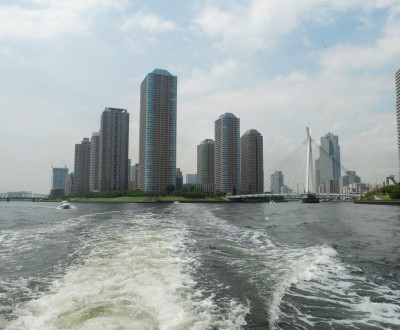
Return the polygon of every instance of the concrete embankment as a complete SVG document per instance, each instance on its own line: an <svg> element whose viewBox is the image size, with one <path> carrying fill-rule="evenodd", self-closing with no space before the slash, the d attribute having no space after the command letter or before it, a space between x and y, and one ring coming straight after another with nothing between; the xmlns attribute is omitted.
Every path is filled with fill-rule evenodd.
<svg viewBox="0 0 400 330"><path fill-rule="evenodd" d="M379 205L394 205L392 206L400 205L400 200L357 200L353 202L356 204L362 204Z"/></svg>

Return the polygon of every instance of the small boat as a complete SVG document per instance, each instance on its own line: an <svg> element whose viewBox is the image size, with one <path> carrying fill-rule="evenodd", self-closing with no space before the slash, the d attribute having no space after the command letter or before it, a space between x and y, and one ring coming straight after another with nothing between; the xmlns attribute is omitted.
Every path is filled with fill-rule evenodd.
<svg viewBox="0 0 400 330"><path fill-rule="evenodd" d="M62 201L60 204L59 208L62 209L69 209L71 208L71 204L67 201Z"/></svg>

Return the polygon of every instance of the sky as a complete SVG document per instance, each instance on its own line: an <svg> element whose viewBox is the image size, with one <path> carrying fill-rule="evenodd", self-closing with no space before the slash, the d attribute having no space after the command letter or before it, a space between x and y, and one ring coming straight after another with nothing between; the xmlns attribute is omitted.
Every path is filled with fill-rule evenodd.
<svg viewBox="0 0 400 330"><path fill-rule="evenodd" d="M190 0L184 1L144 0L1 0L0 7L0 192L27 191L46 194L50 192L52 167L66 167L73 173L75 145L99 130L101 113L107 107L125 108L130 114L130 157L133 163L138 162L139 110L140 85L147 74L158 68L167 70L178 78L177 165L184 174L196 173L196 147L203 139L214 138L214 122L222 113L231 112L240 118L241 134L250 129L257 129L264 137L264 167L267 172L306 139L306 126L311 128L314 141L330 131L339 137L342 164L349 170L356 170L364 183L381 183L390 174L398 175L398 165L395 99L395 72L400 69L400 0Z"/></svg>

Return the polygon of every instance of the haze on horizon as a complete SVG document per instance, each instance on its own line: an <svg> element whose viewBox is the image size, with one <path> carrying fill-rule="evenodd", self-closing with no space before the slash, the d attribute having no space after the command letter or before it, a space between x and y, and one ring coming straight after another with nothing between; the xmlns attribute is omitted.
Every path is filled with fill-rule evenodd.
<svg viewBox="0 0 400 330"><path fill-rule="evenodd" d="M165 69L178 77L178 112L177 165L184 174L196 173L196 147L205 138L214 138L214 122L223 112L231 112L241 119L241 133L256 128L264 137L264 168L268 169L305 140L305 127L311 127L315 141L329 131L339 136L342 164L350 170L355 170L364 182L381 183L388 174L398 174L394 74L400 67L400 2L396 0L315 0L293 1L285 0L209 1L184 1L74 0L66 1L36 0L4 0L0 5L0 85L1 108L0 135L0 192L25 190L37 193L48 193L51 187L51 167L67 167L73 172L74 146L99 129L101 112L107 107L126 108L130 114L130 156L133 165L138 159L138 135L140 84L148 73L155 68Z"/></svg>

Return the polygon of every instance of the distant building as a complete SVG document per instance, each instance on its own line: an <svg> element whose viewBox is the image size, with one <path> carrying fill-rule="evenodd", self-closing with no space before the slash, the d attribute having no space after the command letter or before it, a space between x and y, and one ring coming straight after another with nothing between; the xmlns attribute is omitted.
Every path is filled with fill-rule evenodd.
<svg viewBox="0 0 400 330"><path fill-rule="evenodd" d="M339 183L340 192L344 193L348 193L355 192L355 193L359 192L356 185L361 183L361 179L358 175L357 177L356 171L346 171L344 176L341 177Z"/></svg>
<svg viewBox="0 0 400 330"><path fill-rule="evenodd" d="M239 190L240 186L240 119L231 113L225 113L218 118L215 122L215 180L216 190L219 191L234 194Z"/></svg>
<svg viewBox="0 0 400 330"><path fill-rule="evenodd" d="M196 184L197 180L197 174L186 174L186 184Z"/></svg>
<svg viewBox="0 0 400 330"><path fill-rule="evenodd" d="M397 129L398 147L399 167L399 182L400 180L400 70L398 70L395 76L396 92L396 109L397 125Z"/></svg>
<svg viewBox="0 0 400 330"><path fill-rule="evenodd" d="M215 167L215 144L214 140L210 139L204 139L197 147L197 169L196 182L199 184L214 185L215 179L214 171Z"/></svg>
<svg viewBox="0 0 400 330"><path fill-rule="evenodd" d="M90 156L90 173L89 186L89 190L94 192L99 191L99 176L100 148L100 136L99 132L93 132L91 139Z"/></svg>
<svg viewBox="0 0 400 330"><path fill-rule="evenodd" d="M68 173L68 168L64 167L65 168L54 168L53 166L52 171L52 187L50 193L51 196L56 197L60 197L65 195L65 189L66 181Z"/></svg>
<svg viewBox="0 0 400 330"><path fill-rule="evenodd" d="M65 196L73 195L74 193L74 173L72 172L73 173L69 173L66 178L65 189Z"/></svg>
<svg viewBox="0 0 400 330"><path fill-rule="evenodd" d="M90 170L90 162L91 144L88 138L83 138L83 141L79 144L75 144L74 172L74 194L78 194L84 192L89 192Z"/></svg>
<svg viewBox="0 0 400 330"><path fill-rule="evenodd" d="M131 168L130 179L130 188L131 190L135 190L139 189L138 186L139 165L137 162L136 164L130 167Z"/></svg>
<svg viewBox="0 0 400 330"><path fill-rule="evenodd" d="M176 168L176 182L175 186L177 191L181 191L183 187L183 175L180 169L181 168Z"/></svg>
<svg viewBox="0 0 400 330"><path fill-rule="evenodd" d="M163 191L167 185L176 185L176 151L177 107L177 77L165 70L157 69L147 75L141 85L140 107L139 166L139 189L146 191Z"/></svg>
<svg viewBox="0 0 400 330"><path fill-rule="evenodd" d="M119 190L123 191L128 189L129 165L128 153L129 143L129 114L126 109L110 108L106 108L103 112L101 117L99 167L99 191L106 191Z"/></svg>
<svg viewBox="0 0 400 330"><path fill-rule="evenodd" d="M263 137L256 129L251 129L244 133L241 138L241 174L240 178L241 186L241 192L253 194L256 193L264 193L264 180L263 157Z"/></svg>
<svg viewBox="0 0 400 330"><path fill-rule="evenodd" d="M271 175L271 193L277 194L279 193L283 193L285 185L284 184L284 176L282 172L280 171L276 171L275 173Z"/></svg>
<svg viewBox="0 0 400 330"><path fill-rule="evenodd" d="M191 183L187 183L183 185L183 188L189 190L187 191L192 191L192 189L194 189L205 194L207 196L215 196L215 184L203 184L197 183L195 184Z"/></svg>
<svg viewBox="0 0 400 330"><path fill-rule="evenodd" d="M321 137L321 141L319 150L320 152L319 158L315 162L315 170L316 192L321 192L339 193L339 181L341 174L341 166L340 153L339 138L332 133L328 133L323 137ZM332 184L332 180L334 181Z"/></svg>

